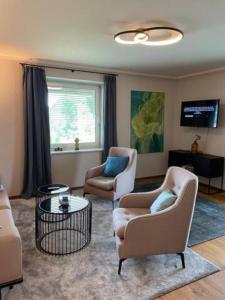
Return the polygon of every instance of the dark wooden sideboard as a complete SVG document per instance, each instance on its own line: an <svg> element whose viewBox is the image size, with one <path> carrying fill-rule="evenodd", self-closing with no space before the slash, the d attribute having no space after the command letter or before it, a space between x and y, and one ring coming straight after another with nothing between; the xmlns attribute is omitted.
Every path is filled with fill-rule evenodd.
<svg viewBox="0 0 225 300"><path fill-rule="evenodd" d="M168 166L180 166L189 165L193 167L193 171L196 175L208 178L208 193L210 193L211 187L211 179L213 178L220 177L221 179L221 191L223 187L224 162L224 157L201 153L194 154L189 151L181 150L171 150L172 151L169 151Z"/></svg>

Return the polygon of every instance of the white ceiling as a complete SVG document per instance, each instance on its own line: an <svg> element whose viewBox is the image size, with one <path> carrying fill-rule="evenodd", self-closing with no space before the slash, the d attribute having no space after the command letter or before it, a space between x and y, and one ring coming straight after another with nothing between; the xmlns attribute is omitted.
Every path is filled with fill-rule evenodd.
<svg viewBox="0 0 225 300"><path fill-rule="evenodd" d="M169 76L179 76L211 69L225 67L225 0L102 0L0 0L0 56L13 57L21 59L42 59L58 61L80 65L127 71L132 72L154 74ZM180 43L164 47L149 47L141 45L129 46L117 44L112 36L119 31L151 25L169 25L181 29L184 33L184 38Z"/></svg>

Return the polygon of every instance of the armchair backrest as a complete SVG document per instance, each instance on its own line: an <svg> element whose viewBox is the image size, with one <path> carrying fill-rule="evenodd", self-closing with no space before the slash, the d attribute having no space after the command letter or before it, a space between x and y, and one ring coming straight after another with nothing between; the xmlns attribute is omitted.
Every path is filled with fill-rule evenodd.
<svg viewBox="0 0 225 300"><path fill-rule="evenodd" d="M170 167L167 172L165 179L162 185L162 189L169 188L177 195L177 199L175 203L171 208L177 221L177 230L179 234L180 243L186 246L188 239L192 220L193 216L194 208L196 200L198 187L198 177L192 173L182 168L178 167Z"/></svg>
<svg viewBox="0 0 225 300"><path fill-rule="evenodd" d="M129 148L123 147L111 147L109 150L109 156L128 156L129 158L129 163L134 160L137 156L137 152L136 149Z"/></svg>
<svg viewBox="0 0 225 300"><path fill-rule="evenodd" d="M123 147L111 147L109 150L109 156L120 156L129 157L129 161L127 165L127 168L134 170L134 172L136 171L137 155L137 150L135 149Z"/></svg>
<svg viewBox="0 0 225 300"><path fill-rule="evenodd" d="M193 184L196 185L198 184L198 177L189 171L183 168L179 167L170 167L167 171L165 179L162 186L163 188L167 188L166 187L170 189L179 197L184 191L187 184L191 181L193 181Z"/></svg>

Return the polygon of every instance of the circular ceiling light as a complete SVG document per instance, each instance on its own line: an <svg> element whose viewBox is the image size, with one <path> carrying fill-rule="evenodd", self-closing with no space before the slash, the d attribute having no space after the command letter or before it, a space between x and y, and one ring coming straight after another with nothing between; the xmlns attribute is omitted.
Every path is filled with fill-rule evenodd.
<svg viewBox="0 0 225 300"><path fill-rule="evenodd" d="M128 31L124 31L119 33L114 36L115 41L122 44L138 44L139 42L139 40L135 40L135 35L139 33L139 31L137 30L132 30Z"/></svg>
<svg viewBox="0 0 225 300"><path fill-rule="evenodd" d="M148 34L143 31L139 31L139 32L135 34L134 39L136 41L140 42L140 43L148 40L149 38Z"/></svg>
<svg viewBox="0 0 225 300"><path fill-rule="evenodd" d="M156 27L139 29L135 30L125 31L119 33L114 36L114 38L118 43L127 44L140 44L152 46L161 46L173 44L179 42L183 37L184 36L182 31L178 29L170 27L166 27L160 26L162 27Z"/></svg>

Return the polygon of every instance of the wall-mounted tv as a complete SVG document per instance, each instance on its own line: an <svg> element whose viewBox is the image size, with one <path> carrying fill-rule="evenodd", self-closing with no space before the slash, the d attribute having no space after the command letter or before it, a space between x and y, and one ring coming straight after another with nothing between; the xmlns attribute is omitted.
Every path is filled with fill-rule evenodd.
<svg viewBox="0 0 225 300"><path fill-rule="evenodd" d="M218 124L219 108L219 104L220 100L218 99L211 99L209 100L185 101L182 102L181 107L181 113L180 124L181 126L196 127L201 127L216 128Z"/></svg>

